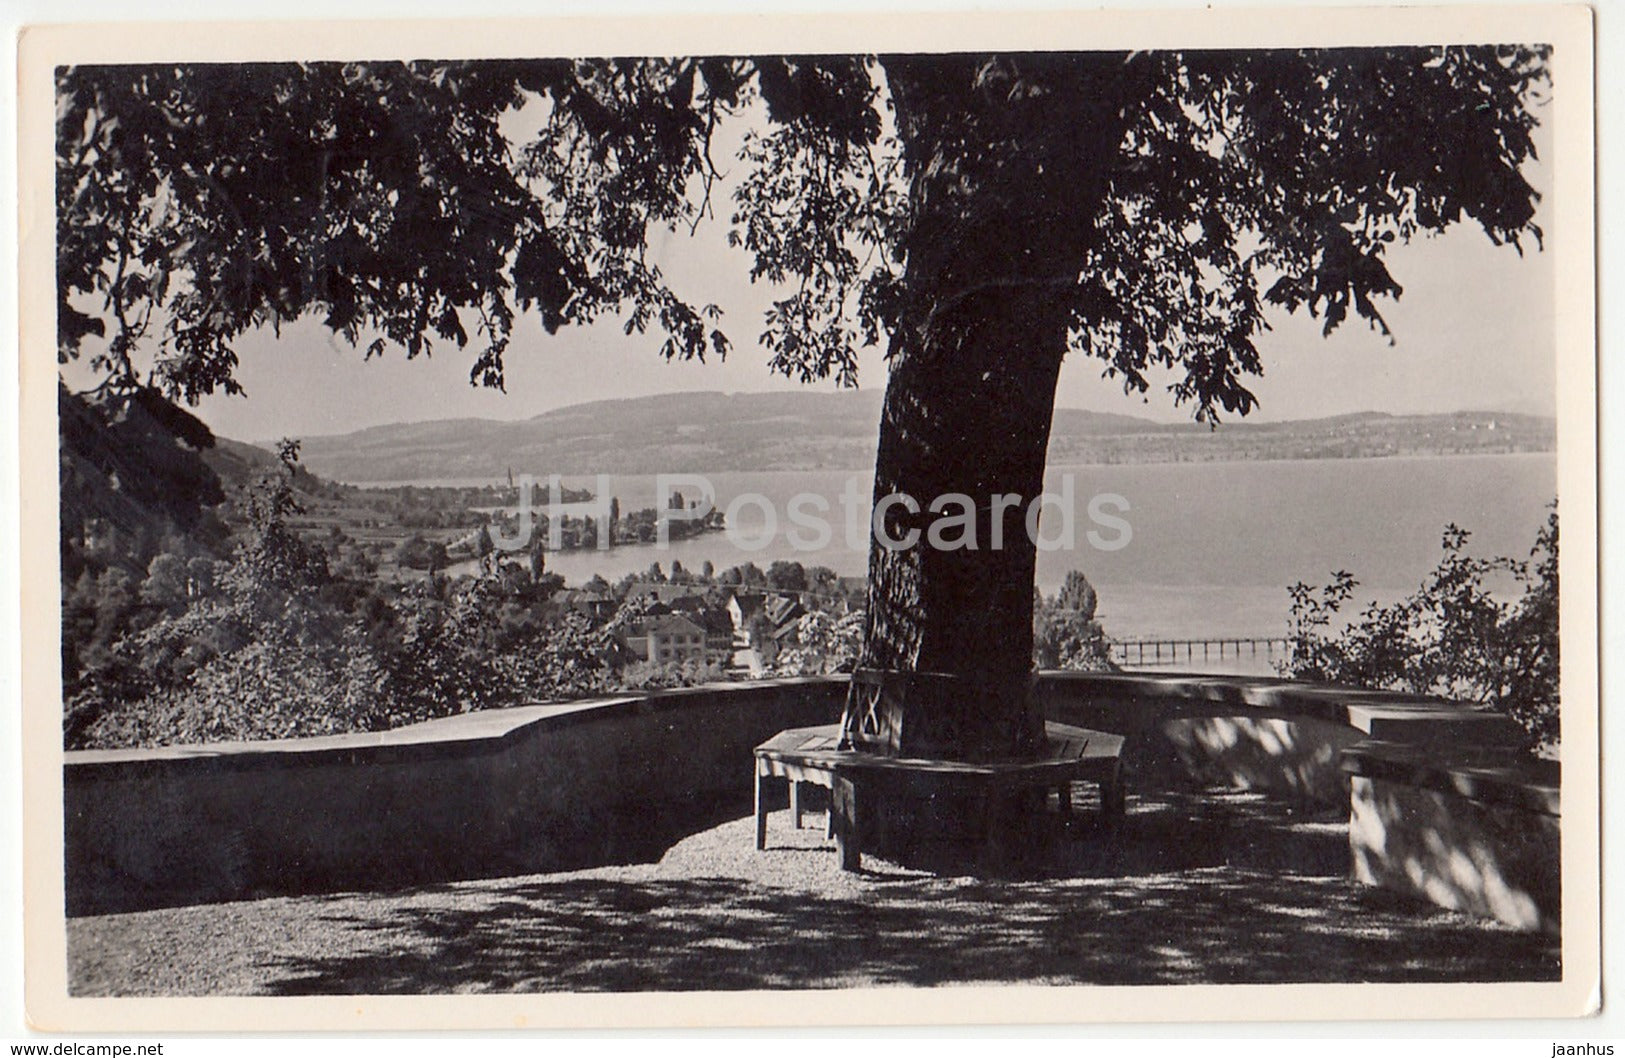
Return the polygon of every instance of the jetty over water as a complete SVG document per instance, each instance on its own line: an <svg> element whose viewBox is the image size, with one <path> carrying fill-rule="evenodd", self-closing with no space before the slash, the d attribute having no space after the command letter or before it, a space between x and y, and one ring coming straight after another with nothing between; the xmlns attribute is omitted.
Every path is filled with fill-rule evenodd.
<svg viewBox="0 0 1625 1058"><path fill-rule="evenodd" d="M1168 639L1156 638L1116 639L1110 641L1110 656L1113 661L1126 667L1138 667L1166 663L1192 663L1199 659L1205 661L1221 661L1245 657L1270 659L1285 658L1289 651L1289 640L1285 637L1221 636L1217 637Z"/></svg>

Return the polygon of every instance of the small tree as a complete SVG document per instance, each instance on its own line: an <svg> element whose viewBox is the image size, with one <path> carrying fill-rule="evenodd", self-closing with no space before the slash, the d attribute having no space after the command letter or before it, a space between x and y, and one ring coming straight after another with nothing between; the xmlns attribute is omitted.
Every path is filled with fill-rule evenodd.
<svg viewBox="0 0 1625 1058"><path fill-rule="evenodd" d="M1071 570L1067 575L1055 601L1057 607L1075 614L1081 621L1092 622L1096 611L1098 599L1096 591L1085 575L1080 570Z"/></svg>
<svg viewBox="0 0 1625 1058"><path fill-rule="evenodd" d="M325 551L303 540L290 525L290 517L305 512L294 487L299 464L299 441L283 439L277 447L278 467L264 473L244 491L243 506L251 530L229 572L240 588L252 591L267 588L289 589L318 586L328 580L328 571Z"/></svg>
<svg viewBox="0 0 1625 1058"><path fill-rule="evenodd" d="M771 563L765 575L766 581L770 587L781 590L799 592L807 589L808 583L806 570L801 563L791 560L778 560Z"/></svg>
<svg viewBox="0 0 1625 1058"><path fill-rule="evenodd" d="M776 675L793 676L851 672L856 665L862 644L863 615L859 612L837 617L825 611L813 611L799 618L795 643L778 654L772 667Z"/></svg>
<svg viewBox="0 0 1625 1058"><path fill-rule="evenodd" d="M171 553L165 552L154 557L148 566L147 575L140 588L141 598L172 613L177 613L184 609L191 595L189 584L187 560Z"/></svg>
<svg viewBox="0 0 1625 1058"><path fill-rule="evenodd" d="M421 533L411 533L399 542L393 552L394 561L402 567L420 570L430 570L434 566L429 542Z"/></svg>
<svg viewBox="0 0 1625 1058"><path fill-rule="evenodd" d="M477 559L483 559L492 554L495 549L488 524L482 523L477 528L472 541L471 548L473 556Z"/></svg>
<svg viewBox="0 0 1625 1058"><path fill-rule="evenodd" d="M1094 620L1097 602L1095 589L1081 571L1074 570L1068 574L1059 592L1052 598L1045 598L1036 588L1034 594L1034 665L1041 669L1060 669L1090 671L1105 671L1115 668L1110 659L1109 645L1101 625Z"/></svg>

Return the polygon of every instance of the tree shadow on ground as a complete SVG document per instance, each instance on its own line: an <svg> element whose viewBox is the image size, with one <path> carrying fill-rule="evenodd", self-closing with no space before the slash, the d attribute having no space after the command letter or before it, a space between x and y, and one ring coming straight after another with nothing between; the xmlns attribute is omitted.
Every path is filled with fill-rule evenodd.
<svg viewBox="0 0 1625 1058"><path fill-rule="evenodd" d="M326 919L346 939L344 954L282 958L264 969L275 994L786 989L962 983L1121 984L1550 980L1561 976L1556 939L1520 933L1347 881L1346 830L1338 820L1246 796L1212 795L1139 799L1112 833L1087 817L1070 826L1052 854L1000 878L928 876L870 858L862 875L840 874L820 825L797 831L776 816L767 851L750 850L749 820L734 823L742 856L760 857L749 872L731 867L733 849L675 874L638 880L556 875L422 890L412 902L359 914L334 897ZM763 865L786 868L785 881L757 878Z"/></svg>

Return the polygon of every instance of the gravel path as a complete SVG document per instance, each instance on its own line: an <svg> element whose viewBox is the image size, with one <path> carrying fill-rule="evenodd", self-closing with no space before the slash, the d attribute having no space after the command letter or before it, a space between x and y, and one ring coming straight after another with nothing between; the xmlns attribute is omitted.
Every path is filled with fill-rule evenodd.
<svg viewBox="0 0 1625 1058"><path fill-rule="evenodd" d="M679 842L657 863L366 893L306 896L73 919L67 924L70 989L76 995L387 994L487 992L772 989L979 983L1076 984L1533 980L1559 977L1556 943L1346 881L1346 826L1334 819L1303 817L1253 795L1211 793L1131 802L1129 817L1113 838L1081 820L1054 856L1022 877L987 879L926 875L867 855L863 874L840 872L818 813L798 832L783 811L769 818L769 850L755 851L750 818L733 821Z"/></svg>

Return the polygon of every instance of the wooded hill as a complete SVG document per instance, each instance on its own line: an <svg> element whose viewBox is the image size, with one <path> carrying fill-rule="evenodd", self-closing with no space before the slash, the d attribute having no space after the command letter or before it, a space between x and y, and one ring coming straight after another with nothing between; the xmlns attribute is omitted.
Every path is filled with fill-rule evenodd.
<svg viewBox="0 0 1625 1058"><path fill-rule="evenodd" d="M346 434L303 438L305 464L324 477L350 482L409 481L427 479L503 479L508 471L570 474L869 469L873 464L882 397L878 389L852 392L687 393L595 402L558 409L521 421L458 419L379 426ZM1056 410L1049 450L1050 464L1151 463L1261 459L1305 459L1555 450L1555 421L1549 418L1497 411L1407 416L1370 413L1281 422L1231 421L1213 429L1193 422L1168 424L1130 416L1064 408Z"/></svg>

